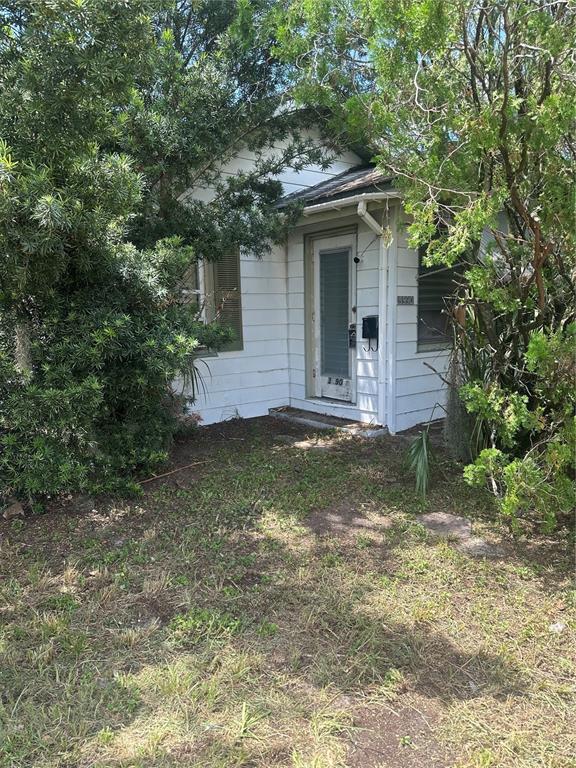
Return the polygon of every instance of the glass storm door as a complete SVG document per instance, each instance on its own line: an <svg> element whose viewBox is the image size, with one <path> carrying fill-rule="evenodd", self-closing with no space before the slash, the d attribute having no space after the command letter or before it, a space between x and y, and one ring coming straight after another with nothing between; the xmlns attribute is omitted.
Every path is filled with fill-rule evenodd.
<svg viewBox="0 0 576 768"><path fill-rule="evenodd" d="M316 242L315 249L316 296L314 318L316 341L316 365L315 372L317 396L348 402L353 402L353 351L350 346L349 333L349 325L354 322L352 302L352 280L354 273L352 258L352 237L344 238L329 238Z"/></svg>

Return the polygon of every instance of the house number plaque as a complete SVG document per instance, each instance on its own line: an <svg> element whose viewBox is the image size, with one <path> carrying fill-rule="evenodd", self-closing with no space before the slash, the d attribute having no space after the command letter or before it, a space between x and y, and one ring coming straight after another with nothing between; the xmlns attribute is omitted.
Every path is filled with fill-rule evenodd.
<svg viewBox="0 0 576 768"><path fill-rule="evenodd" d="M397 300L397 304L400 305L414 305L414 296L412 295L398 295Z"/></svg>

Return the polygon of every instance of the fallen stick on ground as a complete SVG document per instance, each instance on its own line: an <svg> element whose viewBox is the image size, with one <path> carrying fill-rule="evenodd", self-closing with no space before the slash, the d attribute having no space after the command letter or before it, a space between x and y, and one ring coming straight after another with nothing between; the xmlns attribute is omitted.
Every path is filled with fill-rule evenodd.
<svg viewBox="0 0 576 768"><path fill-rule="evenodd" d="M210 460L205 460L203 461L198 461L172 470L165 473L148 478L144 480L139 481L141 485L167 476L194 466L203 464L210 463Z"/></svg>

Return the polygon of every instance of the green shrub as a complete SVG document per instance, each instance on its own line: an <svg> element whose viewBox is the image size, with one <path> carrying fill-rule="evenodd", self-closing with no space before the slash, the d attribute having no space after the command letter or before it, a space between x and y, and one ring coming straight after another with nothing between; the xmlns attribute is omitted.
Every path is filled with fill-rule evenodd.
<svg viewBox="0 0 576 768"><path fill-rule="evenodd" d="M282 189L275 177L287 163L302 168L311 156L322 162L315 143L297 140L292 132L301 123L282 104L283 74L265 52L270 46L262 14L253 15L244 4L231 3L205 27L205 8L146 0L76 3L65 0L23 0L3 7L0 41L0 423L0 500L10 494L31 500L65 491L135 489L131 472L147 472L164 459L179 415L188 404L171 385L177 379L192 398L201 384L197 360L199 346L217 348L232 339L228 330L198 322L199 307L187 304L181 281L193 261L216 259L241 245L262 254L270 238L280 233L286 216L273 206ZM259 159L253 172L220 179L212 164L236 151L239 136L250 136L250 149L256 153L282 137L287 146L270 161ZM214 202L184 201L183 193L193 184L216 189Z"/></svg>
<svg viewBox="0 0 576 768"><path fill-rule="evenodd" d="M518 529L521 517L535 521L546 531L552 530L560 521L569 519L576 505L575 471L576 467L576 392L575 381L576 323L550 333L540 330L531 335L525 354L525 380L529 386L529 394L520 394L491 383L472 382L461 387L461 396L468 410L487 426L491 445L482 449L474 462L465 468L465 478L471 485L487 485L497 498L500 511L513 529Z"/></svg>
<svg viewBox="0 0 576 768"><path fill-rule="evenodd" d="M187 377L191 393L197 380L196 363L197 347L202 342L215 346L231 338L227 330L201 324L188 306L168 301L173 285L175 269L189 253L173 240L168 248L164 241L154 252L142 253L125 244L98 270L98 274L70 292L65 302L56 300L42 314L28 321L27 330L30 336L29 372L17 371L12 350L15 325L5 321L0 336L0 472L9 492L31 498L67 490L91 489L96 491L128 486L123 479L135 470L148 471L164 459L179 414L188 402L169 387L175 377Z"/></svg>

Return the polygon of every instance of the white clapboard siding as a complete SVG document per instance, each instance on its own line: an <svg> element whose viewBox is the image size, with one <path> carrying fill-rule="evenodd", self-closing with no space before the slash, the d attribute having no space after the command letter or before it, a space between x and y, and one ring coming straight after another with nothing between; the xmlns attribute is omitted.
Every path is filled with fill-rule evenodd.
<svg viewBox="0 0 576 768"><path fill-rule="evenodd" d="M437 392L443 387L442 382L436 373L430 372L417 375L397 379L397 386L396 393L398 397L408 396L425 392Z"/></svg>
<svg viewBox="0 0 576 768"><path fill-rule="evenodd" d="M252 384L248 387L240 388L232 387L227 390L213 393L209 391L204 397L205 407L212 409L224 406L228 407L231 406L252 403L252 404L268 400L282 398L286 401L287 393L287 387L285 382L278 384L269 384L265 383L257 385ZM193 409L200 412L202 416L202 409Z"/></svg>
<svg viewBox="0 0 576 768"><path fill-rule="evenodd" d="M289 358L295 366L295 377L300 371L304 385L304 335L303 312L304 303L303 258L288 263L284 246L276 246L261 259L243 251L240 261L242 304L243 349L205 357L200 364L206 391L191 406L191 410L199 413L205 425L237 417L246 418L268 414L268 409L289 404L291 373L289 369ZM312 186L341 173L360 163L360 159L352 153L346 153L333 161L327 170L313 165L299 172L288 169L278 177L287 193ZM234 158L222 166L221 171L224 177L253 169L256 155L242 148ZM186 192L186 197L209 202L214 196L214 188L208 184ZM287 292L288 277L299 280L291 294ZM280 146L269 150L276 155ZM289 318L295 320L289 327Z"/></svg>
<svg viewBox="0 0 576 768"><path fill-rule="evenodd" d="M254 373L251 371L246 373L231 373L216 375L211 375L205 382L207 390L207 401L217 393L230 391L235 388L244 389L252 387L254 380ZM259 370L262 384L266 386L286 384L286 373L285 369L279 368L266 369Z"/></svg>
<svg viewBox="0 0 576 768"><path fill-rule="evenodd" d="M243 252L240 261L242 305L243 349L204 358L209 373L204 374L206 391L192 407L209 423L240 417L245 418L266 414L270 408L289 404L302 409L376 423L378 411L378 351L367 349L361 335L362 317L379 313L379 245L377 236L357 217L352 217L357 229L357 290L355 299L357 328L356 367L356 402L350 405L310 398L306 390L304 233L321 233L352 221L351 216L334 213L309 218L304 225L290 232L286 246L276 246L262 260ZM395 279L398 295L414 297L414 304L395 306L396 322L393 354L395 365L393 411L398 432L428 420L435 404L445 402L445 386L429 366L444 374L449 357L447 352L417 352L418 253L408 247L404 216L396 232L398 263ZM314 165L301 172L288 170L279 177L286 193L309 187L347 170L361 162L356 155L348 153L333 162L326 170ZM244 149L220 169L224 177L252 169L255 159L254 153ZM207 201L211 200L215 192L210 184L189 191L188 196ZM434 416L442 416L438 408Z"/></svg>
<svg viewBox="0 0 576 768"><path fill-rule="evenodd" d="M441 418L444 414L443 409L436 404L444 405L446 401L446 388L440 377L430 367L442 374L446 373L449 355L447 350L418 352L417 345L418 257L417 250L408 248L405 225L407 221L405 215L397 230L398 256L397 281L397 295L414 296L414 305L397 305L396 342L395 346L396 364L395 401L396 430L401 431L427 421L434 410L434 418Z"/></svg>
<svg viewBox="0 0 576 768"><path fill-rule="evenodd" d="M285 341L286 336L285 331L285 324L265 325L261 324L251 325L244 323L244 345L245 351L249 346L257 354L262 354L261 349L255 345L265 342L272 343L277 343L281 341Z"/></svg>

